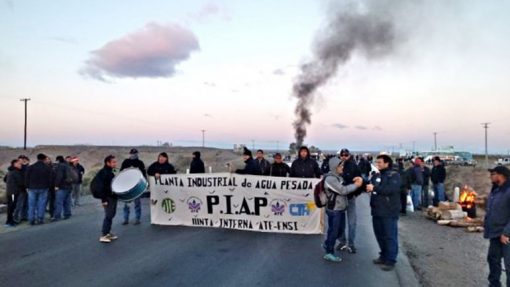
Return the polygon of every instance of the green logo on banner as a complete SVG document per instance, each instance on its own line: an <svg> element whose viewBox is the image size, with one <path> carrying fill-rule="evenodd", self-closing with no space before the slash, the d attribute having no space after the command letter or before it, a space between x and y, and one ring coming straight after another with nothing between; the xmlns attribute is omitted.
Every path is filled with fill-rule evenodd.
<svg viewBox="0 0 510 287"><path fill-rule="evenodd" d="M176 208L175 202L170 198L165 198L164 200L163 198L161 205L163 209L166 213L170 214L174 212Z"/></svg>

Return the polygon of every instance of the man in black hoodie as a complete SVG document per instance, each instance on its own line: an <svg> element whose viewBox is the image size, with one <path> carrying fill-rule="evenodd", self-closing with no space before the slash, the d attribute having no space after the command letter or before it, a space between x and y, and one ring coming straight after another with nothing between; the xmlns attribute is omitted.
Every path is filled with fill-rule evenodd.
<svg viewBox="0 0 510 287"><path fill-rule="evenodd" d="M270 170L270 176L279 177L287 177L290 173L290 168L287 164L283 162L281 153L276 153L274 156L274 163L271 165Z"/></svg>
<svg viewBox="0 0 510 287"><path fill-rule="evenodd" d="M51 168L44 162L47 156L43 154L37 154L37 162L27 168L25 176L25 182L28 189L28 200L29 204L28 209L28 218L31 225L35 225L36 223L43 224L46 205L49 188L51 184Z"/></svg>
<svg viewBox="0 0 510 287"><path fill-rule="evenodd" d="M306 146L302 146L299 150L298 154L299 158L292 163L290 177L303 178L320 178L321 174L321 171L318 164L314 159L310 158L310 151Z"/></svg>
<svg viewBox="0 0 510 287"><path fill-rule="evenodd" d="M252 152L244 146L243 159L245 164L245 168L243 169L238 169L234 172L238 174L255 175L260 175L260 170L257 165L252 156Z"/></svg>
<svg viewBox="0 0 510 287"><path fill-rule="evenodd" d="M105 212L105 216L103 222L102 231L102 235L99 240L100 242L105 243L109 243L118 238L118 237L112 234L111 231L112 223L116 213L117 205L117 198L116 194L112 192L111 185L112 181L115 176L113 171L117 165L117 161L114 155L108 155L104 160L104 167L98 172L96 176L101 190L101 201Z"/></svg>
<svg viewBox="0 0 510 287"><path fill-rule="evenodd" d="M56 221L60 220L63 212L64 219L67 219L71 217L71 198L72 186L75 180L79 180L73 178L70 164L65 160L63 156L57 156L56 160L58 163L56 168L55 185L55 208L53 216L52 221Z"/></svg>
<svg viewBox="0 0 510 287"><path fill-rule="evenodd" d="M139 159L138 153L137 149L134 148L130 150L130 157L124 160L121 166L121 171L127 168L138 168L142 173L145 178L147 176L144 163ZM139 226L141 217L141 201L140 196L134 200L135 208L134 206L136 220L134 224ZM125 203L123 211L124 211L124 220L123 225L129 224L130 207L129 203Z"/></svg>
<svg viewBox="0 0 510 287"><path fill-rule="evenodd" d="M157 179L159 179L161 174L176 174L176 171L173 165L169 163L169 158L166 152L163 152L158 155L158 161L155 162L150 165L147 172L148 176L153 176Z"/></svg>
<svg viewBox="0 0 510 287"><path fill-rule="evenodd" d="M9 171L4 180L6 182L7 194L7 214L6 227L13 227L17 224L14 219L14 212L16 205L17 199L19 195L24 188L24 180L21 171L22 164L20 159L11 160L11 164L9 168Z"/></svg>
<svg viewBox="0 0 510 287"><path fill-rule="evenodd" d="M193 174L201 173L205 173L205 167L204 163L201 159L201 153L198 151L196 151L192 153L193 158L190 165L190 173Z"/></svg>

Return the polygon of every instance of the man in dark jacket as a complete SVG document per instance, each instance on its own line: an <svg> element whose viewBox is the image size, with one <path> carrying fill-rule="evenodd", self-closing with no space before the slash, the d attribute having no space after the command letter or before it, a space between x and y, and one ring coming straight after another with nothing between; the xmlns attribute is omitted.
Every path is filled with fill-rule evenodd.
<svg viewBox="0 0 510 287"><path fill-rule="evenodd" d="M321 174L321 171L318 165L317 161L316 161L310 157L310 151L306 146L302 146L299 150L298 155L299 157L292 164L290 177L303 178L320 178Z"/></svg>
<svg viewBox="0 0 510 287"><path fill-rule="evenodd" d="M270 169L270 176L279 177L287 177L290 172L290 168L287 164L283 162L282 156L279 152L274 155L274 162L271 166Z"/></svg>
<svg viewBox="0 0 510 287"><path fill-rule="evenodd" d="M399 158L397 171L398 170L401 180L400 193L401 207L401 211L400 211L402 215L407 215L407 195L409 194L410 186L409 173L411 172L410 169L406 169L405 166L403 158Z"/></svg>
<svg viewBox="0 0 510 287"><path fill-rule="evenodd" d="M255 175L260 175L260 170L252 156L252 152L244 146L243 159L243 160L245 164L245 168L243 169L238 169L234 172L238 174Z"/></svg>
<svg viewBox="0 0 510 287"><path fill-rule="evenodd" d="M431 203L429 197L429 185L431 177L431 170L425 163L424 158L420 158L421 161L420 166L422 170L423 176L423 184L422 188L421 207L423 208L427 208Z"/></svg>
<svg viewBox="0 0 510 287"><path fill-rule="evenodd" d="M21 192L18 197L14 214L14 220L18 222L25 221L29 220L28 219L28 192L25 184L25 187ZM18 158L22 163L21 173L23 177L23 179L25 179L26 171L27 170L29 165L30 165L30 159L25 155L20 155Z"/></svg>
<svg viewBox="0 0 510 287"><path fill-rule="evenodd" d="M28 189L28 200L29 204L28 211L28 219L31 225L35 225L36 223L43 224L46 205L47 201L48 191L51 184L51 168L44 162L47 156L43 154L37 154L37 162L27 168L25 176L25 183Z"/></svg>
<svg viewBox="0 0 510 287"><path fill-rule="evenodd" d="M371 184L367 185L367 192L371 192L371 198L370 202L372 213L374 232L381 251L379 258L372 261L377 265L381 265L382 270L387 271L393 270L397 261L398 251L398 223L400 208L400 191L401 181L399 173L392 169L392 159L387 155L378 155L376 163L377 167L381 173L375 175L371 180Z"/></svg>
<svg viewBox="0 0 510 287"><path fill-rule="evenodd" d="M506 286L510 286L510 179L510 170L506 167L500 165L495 168L489 170L493 187L490 194L487 206L484 224L484 238L489 239L490 243L488 253L488 261L490 273L488 279L491 286L501 286L500 278L502 271L501 261L503 257L506 274Z"/></svg>
<svg viewBox="0 0 510 287"><path fill-rule="evenodd" d="M144 163L139 159L138 150L134 148L129 151L129 158L124 160L121 166L121 171L127 168L138 168L142 173L145 178L147 176ZM135 217L136 217L135 225L139 225L141 223L140 218L141 220L141 201L140 196L134 200ZM125 225L129 224L130 204L126 202L123 209L124 215L124 220L122 224Z"/></svg>
<svg viewBox="0 0 510 287"><path fill-rule="evenodd" d="M417 210L421 210L421 200L424 180L423 177L423 171L421 167L421 159L416 157L412 171L410 175L411 187L411 196L413 203L414 208Z"/></svg>
<svg viewBox="0 0 510 287"><path fill-rule="evenodd" d="M260 174L263 175L269 175L270 173L271 164L264 158L264 151L260 149L259 149L256 154L256 158L255 161L260 171Z"/></svg>
<svg viewBox="0 0 510 287"><path fill-rule="evenodd" d="M77 174L78 178L77 182L73 183L72 188L72 205L76 207L76 206L80 206L80 202L81 188L83 181L83 177L85 173L85 169L80 163L80 158L75 156L71 158L71 166L73 170L73 172Z"/></svg>
<svg viewBox="0 0 510 287"><path fill-rule="evenodd" d="M72 174L71 166L64 158L63 156L57 156L57 162L55 181L54 185L56 193L55 209L53 216L52 221L57 221L61 219L63 213L64 219L68 219L72 216L71 209L71 198L72 186L74 182L78 180L78 176L77 173L75 178Z"/></svg>
<svg viewBox="0 0 510 287"><path fill-rule="evenodd" d="M368 180L370 173L372 169L371 164L366 158L365 156L362 156L358 164L358 167L362 176L364 180Z"/></svg>
<svg viewBox="0 0 510 287"><path fill-rule="evenodd" d="M192 161L190 164L190 173L193 174L201 173L205 173L205 167L204 163L201 159L201 154L199 151L195 151L192 155L193 157Z"/></svg>
<svg viewBox="0 0 510 287"><path fill-rule="evenodd" d="M148 176L153 176L157 179L159 179L161 174L176 174L176 171L173 165L169 163L169 158L166 152L163 152L158 155L158 161L155 162L150 165L147 172Z"/></svg>
<svg viewBox="0 0 510 287"><path fill-rule="evenodd" d="M7 210L7 214L6 227L13 227L17 224L14 219L14 212L16 205L17 200L19 195L24 188L24 180L21 172L22 164L20 159L11 160L11 164L9 168L9 171L4 180L6 181Z"/></svg>
<svg viewBox="0 0 510 287"><path fill-rule="evenodd" d="M436 156L433 160L433 164L434 166L431 173L431 180L433 184L434 196L433 205L437 207L439 203L446 200L445 195L445 188L444 183L446 179L446 170L440 158Z"/></svg>
<svg viewBox="0 0 510 287"><path fill-rule="evenodd" d="M109 243L118 238L118 237L111 233L111 229L113 220L116 214L117 204L117 198L116 194L112 192L111 185L112 181L115 176L113 171L117 166L117 161L114 155L108 155L104 160L104 167L100 170L96 176L98 181L101 185L101 201L105 212L105 216L103 222L102 231L102 235L99 240L100 242L105 243Z"/></svg>

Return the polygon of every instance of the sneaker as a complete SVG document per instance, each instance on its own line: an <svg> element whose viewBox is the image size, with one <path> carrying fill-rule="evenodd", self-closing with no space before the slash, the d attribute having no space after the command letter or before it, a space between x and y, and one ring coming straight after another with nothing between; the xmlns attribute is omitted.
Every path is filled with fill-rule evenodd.
<svg viewBox="0 0 510 287"><path fill-rule="evenodd" d="M105 236L112 240L114 240L118 239L118 236L115 235L111 233L110 233Z"/></svg>
<svg viewBox="0 0 510 287"><path fill-rule="evenodd" d="M348 245L344 245L342 246L337 250L342 251L349 251L349 246Z"/></svg>
<svg viewBox="0 0 510 287"><path fill-rule="evenodd" d="M141 223L140 219L137 219L134 224L135 225L140 225Z"/></svg>
<svg viewBox="0 0 510 287"><path fill-rule="evenodd" d="M326 254L323 258L324 260L336 263L338 263L342 262L342 259L339 257L332 254Z"/></svg>
<svg viewBox="0 0 510 287"><path fill-rule="evenodd" d="M382 264L384 265L381 265L381 269L384 271L389 272L389 271L393 271L395 267L395 265L386 264Z"/></svg>
<svg viewBox="0 0 510 287"><path fill-rule="evenodd" d="M342 242L340 242L336 244L335 249L337 251L341 251L343 247L344 248L346 245L346 244Z"/></svg>
<svg viewBox="0 0 510 287"><path fill-rule="evenodd" d="M130 223L128 222L130 221L126 220L121 224L123 225L127 225Z"/></svg>
<svg viewBox="0 0 510 287"><path fill-rule="evenodd" d="M17 226L15 224L11 223L7 224L5 224L4 227L7 228L11 228Z"/></svg>
<svg viewBox="0 0 510 287"><path fill-rule="evenodd" d="M347 250L350 254L356 254L357 252L357 250L355 246L349 246Z"/></svg>
<svg viewBox="0 0 510 287"><path fill-rule="evenodd" d="M386 263L380 258L375 259L373 260L373 264L378 265L383 265Z"/></svg>
<svg viewBox="0 0 510 287"><path fill-rule="evenodd" d="M100 237L99 241L102 243L110 243L113 241L107 236L109 235L105 235L105 236Z"/></svg>

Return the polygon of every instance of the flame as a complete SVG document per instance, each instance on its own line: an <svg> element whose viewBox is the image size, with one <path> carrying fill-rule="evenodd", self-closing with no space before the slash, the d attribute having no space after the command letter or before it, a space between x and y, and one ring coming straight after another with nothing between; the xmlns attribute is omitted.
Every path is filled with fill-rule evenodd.
<svg viewBox="0 0 510 287"><path fill-rule="evenodd" d="M469 209L473 207L476 199L477 194L476 193L473 189L467 186L464 186L459 198L459 204L464 208L465 208Z"/></svg>

